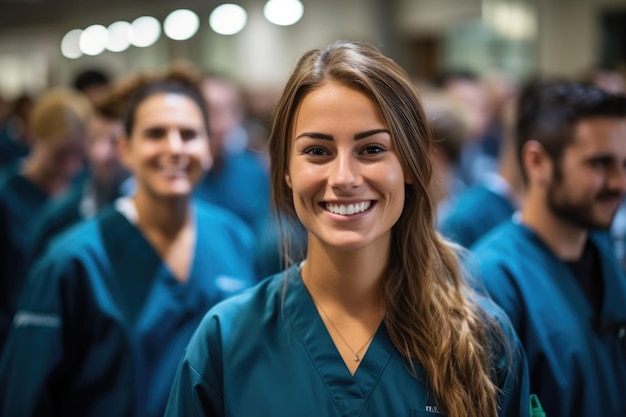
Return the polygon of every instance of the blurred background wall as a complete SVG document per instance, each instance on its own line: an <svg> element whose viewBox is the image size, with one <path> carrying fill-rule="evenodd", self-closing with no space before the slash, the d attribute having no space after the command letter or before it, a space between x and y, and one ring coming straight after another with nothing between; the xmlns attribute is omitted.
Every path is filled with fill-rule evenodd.
<svg viewBox="0 0 626 417"><path fill-rule="evenodd" d="M145 69L164 67L173 60L184 59L193 61L204 69L228 73L249 88L280 88L300 55L309 48L320 46L337 39L358 39L374 43L404 66L416 80L427 79L446 69L468 69L482 73L493 70L504 71L519 80L536 75L558 75L578 77L597 66L611 66L623 72L626 68L626 0L302 0L303 16L289 27L270 23L262 13L267 0L243 0L233 1L247 12L247 22L239 33L221 36L209 26L209 15L224 2L209 0L110 0L99 2L84 0L0 0L0 96L10 99L22 93L36 94L51 86L69 83L73 75L83 68L98 67L117 77ZM171 40L163 32L153 45L145 47L131 46L120 52L105 51L98 54L69 58L62 55L61 42L70 30L83 30L92 25L108 26L117 21L133 22L139 16L152 16L162 25L169 13L180 8L192 10L199 18L199 30L188 40Z"/></svg>

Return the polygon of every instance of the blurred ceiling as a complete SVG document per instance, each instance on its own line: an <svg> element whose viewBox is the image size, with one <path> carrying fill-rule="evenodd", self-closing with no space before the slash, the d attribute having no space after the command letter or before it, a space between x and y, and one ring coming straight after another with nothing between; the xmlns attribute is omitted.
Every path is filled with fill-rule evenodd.
<svg viewBox="0 0 626 417"><path fill-rule="evenodd" d="M179 0L175 1L167 0L109 0L98 2L91 0L0 0L0 31L8 29L17 29L25 27L54 25L63 22L79 21L95 15L105 16L113 18L123 18L124 13L150 13L155 14L166 13L176 8L191 7L204 9L213 7L217 4L217 0Z"/></svg>

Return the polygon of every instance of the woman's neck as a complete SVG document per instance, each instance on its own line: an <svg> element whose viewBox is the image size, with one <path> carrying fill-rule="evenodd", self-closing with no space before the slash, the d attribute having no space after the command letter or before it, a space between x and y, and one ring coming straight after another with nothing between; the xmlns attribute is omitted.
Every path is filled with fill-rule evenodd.
<svg viewBox="0 0 626 417"><path fill-rule="evenodd" d="M181 230L191 223L191 214L189 198L175 199L161 199L149 196L147 193L139 191L133 199L138 215L138 227L152 235L157 233L162 239L169 240L174 240Z"/></svg>
<svg viewBox="0 0 626 417"><path fill-rule="evenodd" d="M336 251L328 250L313 240L309 240L307 259L302 268L302 276L305 284L315 300L325 306L333 306L358 315L368 312L374 312L379 316L381 307L381 289L382 281L387 265L388 254L382 253L372 253L367 249L351 251Z"/></svg>

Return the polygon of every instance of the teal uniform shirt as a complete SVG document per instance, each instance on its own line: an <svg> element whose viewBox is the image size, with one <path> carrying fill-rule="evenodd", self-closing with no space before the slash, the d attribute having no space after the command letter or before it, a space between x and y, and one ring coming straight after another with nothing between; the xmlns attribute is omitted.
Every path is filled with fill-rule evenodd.
<svg viewBox="0 0 626 417"><path fill-rule="evenodd" d="M532 230L521 224L507 222L491 232L472 247L486 289L495 301L507 312L525 348L531 380L531 391L538 395L548 417L626 416L626 281L606 233L590 233L590 239L599 254L604 291L600 313L596 312L570 268L558 258Z"/></svg>
<svg viewBox="0 0 626 417"><path fill-rule="evenodd" d="M54 236L57 235L79 221L83 219L80 209L80 203L83 197L83 186L77 185L71 189L69 193L64 198L49 205L40 215L37 219L33 219L33 230L30 248L28 256L31 262L39 256Z"/></svg>
<svg viewBox="0 0 626 417"><path fill-rule="evenodd" d="M261 162L259 158L250 151L245 150L232 154L225 155L219 167L215 167L210 170L196 189L196 194L200 199L232 211L247 223L257 235L261 232L267 223L271 206L270 201L270 183L268 170Z"/></svg>
<svg viewBox="0 0 626 417"><path fill-rule="evenodd" d="M248 417L301 417L360 416L365 417L398 416L433 417L440 416L433 397L422 380L411 376L404 361L392 344L384 324L379 327L355 374L351 374L337 350L295 266L263 281L255 287L217 305L205 317L190 342L177 373L166 411L165 417L211 416ZM499 397L502 416L529 416L527 371L523 354L512 340L511 360L508 364L505 355L498 356L498 384L502 390ZM507 323L505 315L493 305L491 311L500 311L503 323ZM507 332L514 339L514 331Z"/></svg>
<svg viewBox="0 0 626 417"><path fill-rule="evenodd" d="M8 166L0 174L0 354L3 347L17 303L20 292L25 279L25 274L28 267L28 258L33 231L32 226L39 214L49 202L49 196L24 176L19 173L17 167Z"/></svg>
<svg viewBox="0 0 626 417"><path fill-rule="evenodd" d="M441 218L438 228L445 237L467 248L469 247L482 236L499 224L511 219L516 209L508 195L486 184L480 184L467 189L457 197L452 207Z"/></svg>
<svg viewBox="0 0 626 417"><path fill-rule="evenodd" d="M112 203L119 197L129 194L124 186L131 180L124 182L118 187L113 187L106 196L98 195L92 180L87 174L81 183L76 183L68 194L61 199L49 205L37 220L34 227L30 256L31 262L41 254L53 237L77 223L95 216L98 211Z"/></svg>
<svg viewBox="0 0 626 417"><path fill-rule="evenodd" d="M217 302L241 290L256 280L253 274L254 237L247 226L235 216L221 209L198 203L194 207L197 230L197 238L189 277L185 283L178 282L169 268L133 223L113 207L104 209L94 218L78 224L56 238L32 268L19 305L0 365L0 415L16 417L61 415L86 417L105 416L153 417L162 416L178 363L190 338L206 311Z"/></svg>

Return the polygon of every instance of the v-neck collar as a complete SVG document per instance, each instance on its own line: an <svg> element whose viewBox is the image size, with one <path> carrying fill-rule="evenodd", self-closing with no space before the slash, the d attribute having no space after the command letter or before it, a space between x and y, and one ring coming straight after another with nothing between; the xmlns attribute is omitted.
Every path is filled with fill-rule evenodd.
<svg viewBox="0 0 626 417"><path fill-rule="evenodd" d="M297 266L293 266L286 273L287 285L285 299L285 317L292 322L294 327L301 339L305 348L318 371L342 416L359 416L392 356L394 349L383 322L379 327L373 339L353 376L343 360L314 304L313 300L303 282Z"/></svg>
<svg viewBox="0 0 626 417"><path fill-rule="evenodd" d="M136 226L130 222L128 218L113 207L109 207L101 212L99 221L102 239L110 264L111 271L110 278L106 283L122 314L130 324L134 324L139 317L146 301L150 296L152 288L155 282L166 282L168 286L184 289L193 284L198 266L197 248L199 244L197 238L188 279L183 283L177 280L168 266L150 243Z"/></svg>

